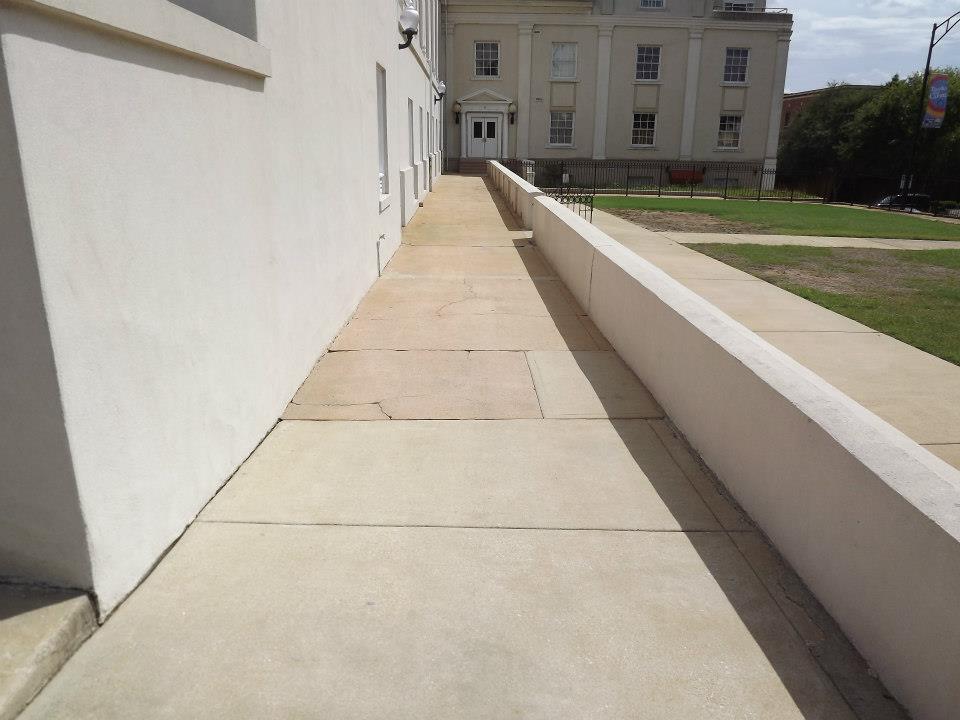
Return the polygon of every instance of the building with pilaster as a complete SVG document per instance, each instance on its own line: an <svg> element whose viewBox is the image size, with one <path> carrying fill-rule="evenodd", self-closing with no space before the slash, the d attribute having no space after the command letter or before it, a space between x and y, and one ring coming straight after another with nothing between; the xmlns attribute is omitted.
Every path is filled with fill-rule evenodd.
<svg viewBox="0 0 960 720"><path fill-rule="evenodd" d="M445 76L448 91L445 106L445 149L449 170L470 168L479 160L494 158L578 158L764 162L767 167L775 167L792 20L787 10L766 7L766 3L716 0L444 0Z"/></svg>

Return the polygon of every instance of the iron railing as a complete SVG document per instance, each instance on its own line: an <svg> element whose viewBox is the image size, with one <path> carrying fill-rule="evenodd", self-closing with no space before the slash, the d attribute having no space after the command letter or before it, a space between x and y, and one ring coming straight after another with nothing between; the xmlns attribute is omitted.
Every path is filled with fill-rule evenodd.
<svg viewBox="0 0 960 720"><path fill-rule="evenodd" d="M592 223L595 195L580 191L572 191L568 188L560 188L547 192L548 196L556 200L588 221Z"/></svg>
<svg viewBox="0 0 960 720"><path fill-rule="evenodd" d="M899 177L865 175L852 169L826 171L816 176L798 176L765 167L761 162L611 160L574 159L570 160L548 159L524 160L506 159L503 164L549 194L595 195L610 194L668 197L707 197L727 199L770 200L875 205L886 197L908 194L925 196L921 211L952 215L960 210L960 178L947 178L932 174L917 179L909 190L903 189L904 181ZM897 201L881 206L890 209L899 209Z"/></svg>
<svg viewBox="0 0 960 720"><path fill-rule="evenodd" d="M756 15L769 14L790 14L790 10L785 7L765 7L762 2L747 0L715 0L713 7L713 13L747 14Z"/></svg>
<svg viewBox="0 0 960 720"><path fill-rule="evenodd" d="M797 183L788 182L774 170L764 168L762 163L732 162L650 161L620 160L563 160L540 159L530 161L506 160L505 165L527 179L533 176L532 182L546 192L587 192L591 194L654 195L658 196L735 198L761 200L769 199L788 200L822 200L815 187L807 188Z"/></svg>

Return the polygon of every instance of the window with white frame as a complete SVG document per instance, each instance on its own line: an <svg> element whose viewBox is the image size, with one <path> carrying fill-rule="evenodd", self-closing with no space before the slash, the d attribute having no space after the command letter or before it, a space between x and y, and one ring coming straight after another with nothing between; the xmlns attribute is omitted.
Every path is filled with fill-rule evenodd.
<svg viewBox="0 0 960 720"><path fill-rule="evenodd" d="M500 75L500 44L497 42L484 42L475 42L475 76L478 78L498 78Z"/></svg>
<svg viewBox="0 0 960 720"><path fill-rule="evenodd" d="M550 145L564 146L573 146L574 119L574 113L567 111L550 111L549 142Z"/></svg>
<svg viewBox="0 0 960 720"><path fill-rule="evenodd" d="M724 82L735 83L747 83L749 59L750 52L748 48L727 48L725 61L723 78Z"/></svg>
<svg viewBox="0 0 960 720"><path fill-rule="evenodd" d="M386 85L386 72L384 68L378 65L376 71L378 134L379 158L379 191L381 196L389 194L389 182L387 132L387 108Z"/></svg>
<svg viewBox="0 0 960 720"><path fill-rule="evenodd" d="M717 147L720 149L736 149L740 147L742 124L742 116L738 115L720 115Z"/></svg>
<svg viewBox="0 0 960 720"><path fill-rule="evenodd" d="M426 152L424 141L424 111L422 106L418 107L419 113L419 139L420 155L421 161L425 160Z"/></svg>
<svg viewBox="0 0 960 720"><path fill-rule="evenodd" d="M633 113L633 119L631 145L637 147L650 147L654 146L656 137L656 130L657 114L649 112Z"/></svg>
<svg viewBox="0 0 960 720"><path fill-rule="evenodd" d="M409 156L409 166L413 167L415 163L415 144L414 121L414 111L413 100L408 98L408 114Z"/></svg>
<svg viewBox="0 0 960 720"><path fill-rule="evenodd" d="M661 50L660 46L648 46L638 45L637 49L636 70L636 80L660 80Z"/></svg>
<svg viewBox="0 0 960 720"><path fill-rule="evenodd" d="M659 9L664 8L665 0L639 0L638 9Z"/></svg>
<svg viewBox="0 0 960 720"><path fill-rule="evenodd" d="M565 42L557 42L552 44L551 75L551 79L575 79L577 71L577 43Z"/></svg>

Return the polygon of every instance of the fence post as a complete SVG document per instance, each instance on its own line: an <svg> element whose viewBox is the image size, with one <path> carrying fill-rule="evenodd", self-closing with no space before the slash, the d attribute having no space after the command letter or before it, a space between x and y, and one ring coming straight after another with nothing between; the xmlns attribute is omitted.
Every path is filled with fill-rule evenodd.
<svg viewBox="0 0 960 720"><path fill-rule="evenodd" d="M723 199L728 199L728 192L730 173L730 162L728 161L725 165L725 178Z"/></svg>
<svg viewBox="0 0 960 720"><path fill-rule="evenodd" d="M597 191L597 180L599 164L599 160L594 160L593 188L594 196Z"/></svg>
<svg viewBox="0 0 960 720"><path fill-rule="evenodd" d="M662 195L663 176L664 170L664 166L662 163L658 165L658 180L657 178L658 185L657 192L658 198L663 196Z"/></svg>
<svg viewBox="0 0 960 720"><path fill-rule="evenodd" d="M761 200L763 183L764 181L764 170L762 165L758 174L757 197L758 202Z"/></svg>

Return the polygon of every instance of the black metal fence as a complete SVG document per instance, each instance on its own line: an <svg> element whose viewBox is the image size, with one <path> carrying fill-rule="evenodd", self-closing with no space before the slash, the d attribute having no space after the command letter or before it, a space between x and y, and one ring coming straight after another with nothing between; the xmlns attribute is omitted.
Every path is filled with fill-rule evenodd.
<svg viewBox="0 0 960 720"><path fill-rule="evenodd" d="M584 192L572 191L568 188L559 188L561 189L549 191L548 195L562 204L588 221L592 223L594 203L595 194Z"/></svg>
<svg viewBox="0 0 960 720"><path fill-rule="evenodd" d="M640 195L664 197L709 197L729 199L796 201L874 205L887 197L909 193L926 197L920 210L948 214L960 211L960 180L928 178L914 182L912 191L901 190L903 178L871 177L849 173L827 173L817 178L797 177L764 166L759 162L604 160L556 160L552 159L520 160L503 160L508 168L526 178L532 173L532 182L547 193L602 194ZM898 208L895 200L890 209Z"/></svg>
<svg viewBox="0 0 960 720"><path fill-rule="evenodd" d="M765 169L762 163L606 160L538 160L528 161L509 160L505 163L515 172L522 174L532 169L534 176L533 184L548 192L561 189L588 191L593 194L650 195L660 196L795 200L822 200L820 196L795 183L787 183L773 170Z"/></svg>

